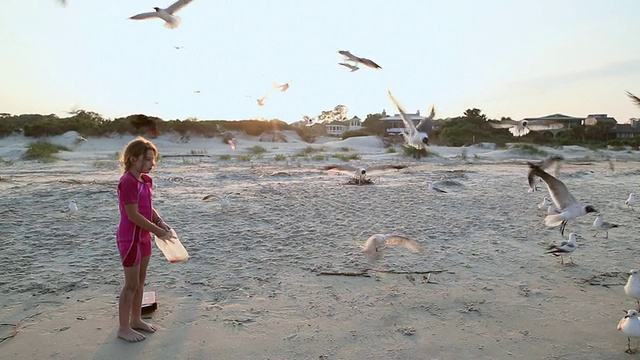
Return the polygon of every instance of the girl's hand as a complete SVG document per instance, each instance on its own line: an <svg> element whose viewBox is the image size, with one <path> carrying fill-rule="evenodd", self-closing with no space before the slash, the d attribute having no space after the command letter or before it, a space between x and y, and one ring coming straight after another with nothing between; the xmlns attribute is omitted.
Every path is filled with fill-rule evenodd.
<svg viewBox="0 0 640 360"><path fill-rule="evenodd" d="M170 231L171 229L171 228L167 223L162 220L161 220L159 224L157 225L161 228L165 230Z"/></svg>
<svg viewBox="0 0 640 360"><path fill-rule="evenodd" d="M167 230L161 227L159 227L157 232L156 230L154 233L158 238L162 239L166 239L170 236L170 232Z"/></svg>

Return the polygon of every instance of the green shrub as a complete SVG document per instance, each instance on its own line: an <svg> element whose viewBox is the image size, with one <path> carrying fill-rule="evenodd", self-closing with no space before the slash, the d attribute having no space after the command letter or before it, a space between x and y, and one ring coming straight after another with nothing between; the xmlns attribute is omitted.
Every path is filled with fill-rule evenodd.
<svg viewBox="0 0 640 360"><path fill-rule="evenodd" d="M283 154L277 154L274 156L274 160L277 161L281 161L286 160L286 156Z"/></svg>
<svg viewBox="0 0 640 360"><path fill-rule="evenodd" d="M438 154L425 148L423 148L419 149L412 146L403 145L403 152L405 156L410 156L417 159L424 157L438 156Z"/></svg>
<svg viewBox="0 0 640 360"><path fill-rule="evenodd" d="M263 147L258 145L246 149L251 153L251 154L256 155L262 154L268 151Z"/></svg>
<svg viewBox="0 0 640 360"><path fill-rule="evenodd" d="M60 151L71 151L68 147L60 145L54 144L44 141L35 141L37 142L30 143L26 152L24 155L24 159L29 160L36 160L44 162L51 162L59 159L54 155Z"/></svg>

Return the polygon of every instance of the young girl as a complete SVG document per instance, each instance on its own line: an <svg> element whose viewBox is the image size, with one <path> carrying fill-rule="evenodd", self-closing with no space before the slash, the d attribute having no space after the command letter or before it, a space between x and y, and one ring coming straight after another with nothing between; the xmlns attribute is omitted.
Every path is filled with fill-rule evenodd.
<svg viewBox="0 0 640 360"><path fill-rule="evenodd" d="M141 317L141 307L146 273L152 249L151 240L151 232L160 237L167 237L169 227L160 217L152 205L152 179L147 175L154 167L157 157L157 149L154 144L140 136L128 143L120 160L124 167L124 173L120 179L117 190L121 217L117 233L117 243L124 269L125 281L119 300L119 327L117 336L131 342L143 341L146 337L134 329L150 332L154 332L157 328L152 324L144 322Z"/></svg>

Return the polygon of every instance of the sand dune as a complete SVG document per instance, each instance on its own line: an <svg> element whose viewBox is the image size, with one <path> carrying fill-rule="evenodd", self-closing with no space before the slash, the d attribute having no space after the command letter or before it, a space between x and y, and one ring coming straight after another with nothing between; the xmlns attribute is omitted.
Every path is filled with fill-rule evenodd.
<svg viewBox="0 0 640 360"><path fill-rule="evenodd" d="M236 152L219 139L192 138L186 143L168 134L154 140L162 154L201 154L209 157L164 157L153 172L155 206L176 230L191 256L188 261L170 265L155 246L145 289L157 291L159 306L151 319L161 329L136 345L117 340L117 296L123 281L114 235L119 217L115 189L120 175L115 156L132 137L89 139L60 154L62 161L46 164L18 159L31 139L14 136L0 140L0 157L14 163L0 165L0 218L3 224L0 324L1 358L111 359L116 358L327 359L501 359L519 355L534 359L627 359L625 337L614 329L624 310L636 306L622 291L628 269L636 268L637 214L628 210L623 201L636 189L638 152L591 151L586 149L544 149L568 158L560 176L577 198L594 205L609 221L622 226L609 232L609 240L592 237L593 216L586 216L566 227L584 236L573 256L576 266L562 266L556 258L544 254L545 245L562 240L558 229L546 229L537 206L547 190L528 194L525 161L542 158L515 151L469 146L466 160L460 158L461 148L429 147L440 156L417 160L388 152L376 138L321 139L318 144L306 144L287 133L288 143L266 143L250 137L239 137ZM344 162L330 155L356 153L362 158L348 162L354 166L401 162L409 167L376 175L375 186L347 186L348 175L321 171L323 165ZM389 247L375 263L360 254L360 245L374 233L394 233L418 241L426 251L415 254L402 247ZM448 188L446 194L427 191L428 182L443 177L454 178L464 186ZM228 211L221 211L218 201L201 202L203 195L235 193ZM328 156L321 160L292 157L309 146ZM237 157L258 144L268 151L247 161ZM70 218L59 211L73 198L78 201L79 212ZM610 173L605 154L616 158L616 173ZM63 144L70 136L49 139ZM275 154L287 157L276 162Z"/></svg>

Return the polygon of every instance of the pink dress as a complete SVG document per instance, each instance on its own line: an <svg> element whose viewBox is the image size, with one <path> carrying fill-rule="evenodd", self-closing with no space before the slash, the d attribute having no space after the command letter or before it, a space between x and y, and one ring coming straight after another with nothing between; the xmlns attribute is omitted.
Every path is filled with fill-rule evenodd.
<svg viewBox="0 0 640 360"><path fill-rule="evenodd" d="M117 232L117 243L123 266L128 267L139 265L143 257L151 255L152 249L150 232L139 227L129 220L125 208L125 204L130 204L137 203L139 213L150 221L153 221L152 192L152 178L145 174L141 174L142 182L138 181L134 175L127 171L120 179L117 190L118 196L120 214L121 214L119 226Z"/></svg>

